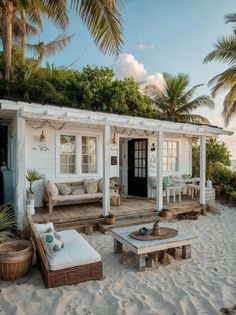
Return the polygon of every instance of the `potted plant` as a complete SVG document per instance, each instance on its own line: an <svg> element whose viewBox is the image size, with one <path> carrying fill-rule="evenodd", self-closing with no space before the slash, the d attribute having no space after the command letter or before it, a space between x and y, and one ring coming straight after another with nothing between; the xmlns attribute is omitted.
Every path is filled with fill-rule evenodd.
<svg viewBox="0 0 236 315"><path fill-rule="evenodd" d="M115 216L113 214L109 213L110 214L106 216L104 222L104 223L108 225L112 225L115 224Z"/></svg>
<svg viewBox="0 0 236 315"><path fill-rule="evenodd" d="M34 197L33 184L34 182L39 180L43 178L36 169L28 169L26 174L26 178L29 183L29 187L26 192L27 192L27 198L26 203L27 215L31 215L35 214L35 210L34 208L35 202Z"/></svg>

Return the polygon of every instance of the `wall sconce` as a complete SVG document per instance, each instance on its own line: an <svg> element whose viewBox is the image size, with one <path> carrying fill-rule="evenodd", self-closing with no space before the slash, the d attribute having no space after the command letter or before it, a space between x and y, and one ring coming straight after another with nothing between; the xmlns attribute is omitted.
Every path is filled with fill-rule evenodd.
<svg viewBox="0 0 236 315"><path fill-rule="evenodd" d="M154 152L156 150L155 143L152 143L151 151Z"/></svg>
<svg viewBox="0 0 236 315"><path fill-rule="evenodd" d="M114 131L114 134L112 138L112 144L116 144L117 143L116 140L116 135Z"/></svg>
<svg viewBox="0 0 236 315"><path fill-rule="evenodd" d="M44 132L43 128L42 131L40 135L40 141L41 143L45 143L46 141L46 137L44 133Z"/></svg>

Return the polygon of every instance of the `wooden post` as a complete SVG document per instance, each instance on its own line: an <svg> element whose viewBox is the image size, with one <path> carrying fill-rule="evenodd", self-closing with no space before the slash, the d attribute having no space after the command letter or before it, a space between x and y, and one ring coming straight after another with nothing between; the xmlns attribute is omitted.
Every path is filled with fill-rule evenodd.
<svg viewBox="0 0 236 315"><path fill-rule="evenodd" d="M190 259L191 257L191 245L185 245L183 246L182 247L182 255L183 259Z"/></svg>
<svg viewBox="0 0 236 315"><path fill-rule="evenodd" d="M103 215L105 216L109 214L110 208L110 125L106 125L104 126L103 135Z"/></svg>
<svg viewBox="0 0 236 315"><path fill-rule="evenodd" d="M16 122L16 129L17 127L16 134L16 192L15 197L17 216L16 214L17 220L17 229L19 230L23 230L24 226L24 221L26 214L26 196L25 177L26 173L25 168L25 119L21 117L20 118L20 113L18 110L17 115Z"/></svg>
<svg viewBox="0 0 236 315"><path fill-rule="evenodd" d="M145 271L146 267L146 262L147 254L145 254L137 255L136 253L135 257L136 267L138 271Z"/></svg>
<svg viewBox="0 0 236 315"><path fill-rule="evenodd" d="M159 131L157 136L156 161L156 207L158 212L162 210L163 206L163 132L161 131Z"/></svg>
<svg viewBox="0 0 236 315"><path fill-rule="evenodd" d="M121 243L115 239L114 240L114 253L117 254L122 253L123 248L122 243Z"/></svg>
<svg viewBox="0 0 236 315"><path fill-rule="evenodd" d="M200 204L202 205L203 209L203 215L206 215L206 136L201 136L200 139Z"/></svg>

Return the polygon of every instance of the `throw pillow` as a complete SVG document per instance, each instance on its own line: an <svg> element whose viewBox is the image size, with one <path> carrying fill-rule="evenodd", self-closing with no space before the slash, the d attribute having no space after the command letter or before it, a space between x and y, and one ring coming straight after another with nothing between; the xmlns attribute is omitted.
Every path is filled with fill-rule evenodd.
<svg viewBox="0 0 236 315"><path fill-rule="evenodd" d="M98 183L98 192L101 192L102 194L103 190L103 179L100 179Z"/></svg>
<svg viewBox="0 0 236 315"><path fill-rule="evenodd" d="M46 180L45 183L45 187L47 191L52 195L50 196L57 196L59 193L57 186L50 180Z"/></svg>
<svg viewBox="0 0 236 315"><path fill-rule="evenodd" d="M87 183L85 186L85 192L88 194L92 194L97 193L97 183Z"/></svg>
<svg viewBox="0 0 236 315"><path fill-rule="evenodd" d="M74 186L73 188L72 186L72 190L71 194L74 195L81 195L85 194L85 188L82 186Z"/></svg>
<svg viewBox="0 0 236 315"><path fill-rule="evenodd" d="M65 184L61 183L58 183L56 184L58 188L60 194L65 196L66 195L72 194L71 193L72 191L70 187Z"/></svg>
<svg viewBox="0 0 236 315"><path fill-rule="evenodd" d="M41 235L43 245L48 256L51 257L55 256L64 246L64 244L62 240L60 235L56 232L54 231L50 231L47 233L45 233Z"/></svg>
<svg viewBox="0 0 236 315"><path fill-rule="evenodd" d="M84 184L85 192L88 194L92 194L97 193L98 189L98 181L96 180L86 179L84 180Z"/></svg>
<svg viewBox="0 0 236 315"><path fill-rule="evenodd" d="M46 233L49 228L53 230L54 232L54 227L53 223L49 222L51 223L41 224L34 224L36 229L39 234L43 234Z"/></svg>
<svg viewBox="0 0 236 315"><path fill-rule="evenodd" d="M163 181L163 187L165 188L171 186L172 182L171 178L169 177L171 176L164 176Z"/></svg>

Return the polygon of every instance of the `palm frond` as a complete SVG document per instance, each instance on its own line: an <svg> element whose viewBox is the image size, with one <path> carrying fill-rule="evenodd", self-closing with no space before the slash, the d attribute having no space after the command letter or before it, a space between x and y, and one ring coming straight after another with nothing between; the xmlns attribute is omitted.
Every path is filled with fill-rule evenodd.
<svg viewBox="0 0 236 315"><path fill-rule="evenodd" d="M0 207L0 231L2 231L13 227L13 226L16 222L15 215L14 211L11 205L10 204L6 204L1 206Z"/></svg>
<svg viewBox="0 0 236 315"><path fill-rule="evenodd" d="M61 51L71 42L73 35L60 34L58 37L51 41L47 44L46 43L44 47L45 49L45 55L46 55L50 56L55 54L60 51Z"/></svg>
<svg viewBox="0 0 236 315"><path fill-rule="evenodd" d="M229 123L233 116L234 117L236 114L236 83L235 83L230 90L226 96L223 104L222 117L223 115L225 125L228 126Z"/></svg>
<svg viewBox="0 0 236 315"><path fill-rule="evenodd" d="M107 54L111 54L118 55L121 50L123 44L122 25L122 21L120 13L118 9L118 4L124 1L112 0L71 0L71 8L74 8L81 18L83 22L87 27L89 31L94 39L96 45L103 53Z"/></svg>
<svg viewBox="0 0 236 315"><path fill-rule="evenodd" d="M225 23L233 23L231 22L236 23L236 14L235 13L231 13L226 15L225 16Z"/></svg>
<svg viewBox="0 0 236 315"><path fill-rule="evenodd" d="M236 36L235 34L233 35L228 37L224 37L220 40L214 45L215 49L207 55L204 59L204 63L206 63L210 62L214 60L222 61L222 62L226 63L226 62L231 65L235 63L236 61Z"/></svg>
<svg viewBox="0 0 236 315"><path fill-rule="evenodd" d="M66 5L67 1L65 0L41 0L46 9L46 13L49 19L53 22L56 27L62 29L60 30L64 30L67 28L69 20L68 19L68 13Z"/></svg>

